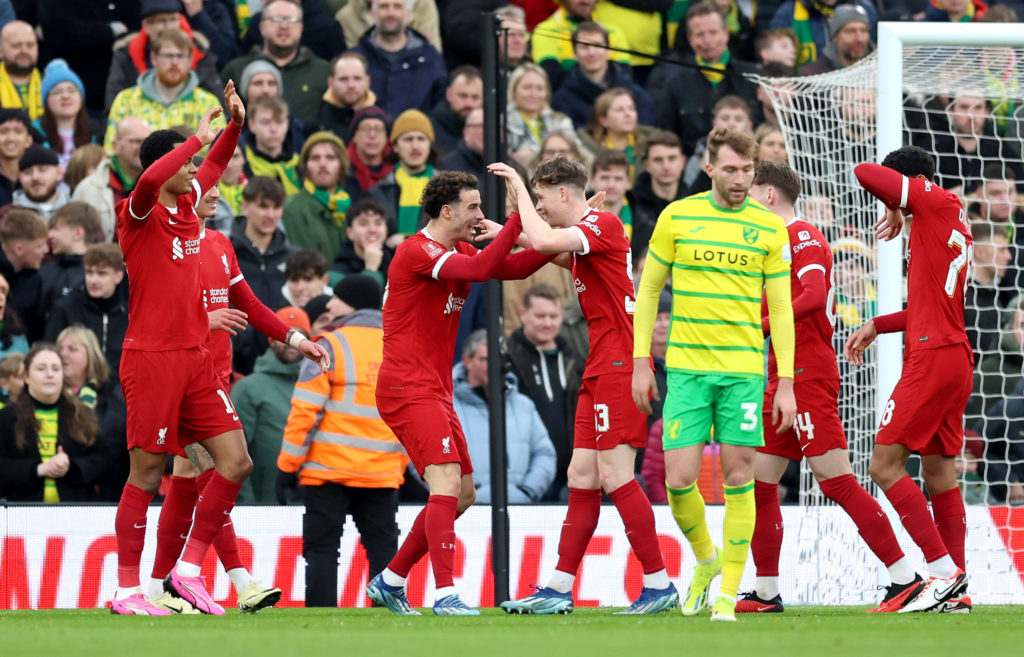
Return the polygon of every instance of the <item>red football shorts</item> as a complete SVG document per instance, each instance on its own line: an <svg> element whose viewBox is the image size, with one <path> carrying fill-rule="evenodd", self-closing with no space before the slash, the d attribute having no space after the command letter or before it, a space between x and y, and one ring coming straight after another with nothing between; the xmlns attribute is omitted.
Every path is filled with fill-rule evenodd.
<svg viewBox="0 0 1024 657"><path fill-rule="evenodd" d="M377 401L378 410L382 419L394 432L405 449L418 472L422 475L426 466L448 463L460 463L462 475L472 474L474 470L462 428L451 402L432 397L388 397L378 396Z"/></svg>
<svg viewBox="0 0 1024 657"><path fill-rule="evenodd" d="M631 396L632 371L601 374L583 379L579 394L574 426L574 448L609 450L626 443L636 448L645 448L647 441L647 430L646 417L636 406Z"/></svg>
<svg viewBox="0 0 1024 657"><path fill-rule="evenodd" d="M137 447L149 453L172 453L183 457L185 445L241 428L241 424L227 392L214 372L212 359L204 347L190 349L154 351L123 350L121 360L120 375L127 408L127 445L129 449Z"/></svg>
<svg viewBox="0 0 1024 657"><path fill-rule="evenodd" d="M962 343L938 348L917 350L905 358L901 377L883 411L876 443L884 445L899 444L914 452L924 455L942 455L951 456L960 454L963 443L963 419L965 408L973 387L973 367L969 344Z"/></svg>
<svg viewBox="0 0 1024 657"><path fill-rule="evenodd" d="M764 446L757 449L761 452L798 461L805 457L820 456L833 449L848 449L848 444L838 413L839 380L818 379L795 382L794 389L797 405L797 413L794 427L779 434L772 423L771 412L774 395L777 389L777 383L771 385L765 392L763 407Z"/></svg>

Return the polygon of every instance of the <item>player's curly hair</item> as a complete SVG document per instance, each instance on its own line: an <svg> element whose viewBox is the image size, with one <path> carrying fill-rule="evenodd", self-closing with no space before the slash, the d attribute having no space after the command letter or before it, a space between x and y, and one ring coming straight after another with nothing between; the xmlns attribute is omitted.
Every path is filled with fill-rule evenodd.
<svg viewBox="0 0 1024 657"><path fill-rule="evenodd" d="M153 132L145 138L140 147L140 160L143 170L148 169L150 165L171 151L179 144L186 141L186 137L174 130L162 129Z"/></svg>
<svg viewBox="0 0 1024 657"><path fill-rule="evenodd" d="M440 171L426 185L421 198L421 206L423 210L430 219L436 219L440 214L442 207L446 205L455 205L459 200L463 190L478 190L478 178L474 175L459 171Z"/></svg>
<svg viewBox="0 0 1024 657"><path fill-rule="evenodd" d="M531 186L549 186L556 187L565 186L574 187L582 193L586 188L588 180L587 168L581 163L570 160L561 156L539 164L531 179Z"/></svg>
<svg viewBox="0 0 1024 657"><path fill-rule="evenodd" d="M908 177L915 177L922 174L927 180L933 180L935 175L935 161L933 156L921 147L911 145L907 145L891 152L885 157L881 164L898 172Z"/></svg>

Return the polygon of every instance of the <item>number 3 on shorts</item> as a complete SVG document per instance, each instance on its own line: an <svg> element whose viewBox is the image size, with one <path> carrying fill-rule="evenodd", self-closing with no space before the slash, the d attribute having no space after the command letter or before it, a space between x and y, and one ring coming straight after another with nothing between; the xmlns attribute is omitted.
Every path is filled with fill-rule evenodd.
<svg viewBox="0 0 1024 657"><path fill-rule="evenodd" d="M752 431L756 429L758 424L757 420L758 408L758 404L754 402L745 402L740 404L740 407L743 413L743 421L738 428L743 431Z"/></svg>
<svg viewBox="0 0 1024 657"><path fill-rule="evenodd" d="M607 404L594 404L595 430L598 432L607 432L609 428L609 410Z"/></svg>

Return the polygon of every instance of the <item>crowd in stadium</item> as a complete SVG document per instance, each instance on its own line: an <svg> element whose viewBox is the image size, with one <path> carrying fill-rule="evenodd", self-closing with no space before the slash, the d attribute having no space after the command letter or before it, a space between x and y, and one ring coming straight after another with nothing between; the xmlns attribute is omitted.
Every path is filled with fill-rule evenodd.
<svg viewBox="0 0 1024 657"><path fill-rule="evenodd" d="M314 337L355 311L379 311L395 247L425 223L419 197L435 172L452 169L486 177L479 16L497 10L502 21L501 53L509 75L505 142L510 162L524 173L557 156L585 163L593 192L604 192L604 208L622 218L639 269L658 214L670 202L708 189L706 137L713 127L733 127L755 135L758 161L787 161L786 143L771 101L744 73L781 77L826 73L855 64L874 50L878 20L1018 22L1013 3L988 5L982 0L704 0L347 0L33 0L0 0L0 404L0 500L117 502L128 471L125 404L118 371L128 318L128 284L115 227L115 205L131 192L142 170L139 145L153 130L191 130L233 79L248 111L241 138L218 186L206 196L208 224L228 237L255 296L290 326ZM934 111L908 115L916 143L938 156L938 183L966 199L975 243L965 318L976 361L975 389L967 411L968 451L962 470L992 485L981 499L1024 502L1024 230L1023 106L1015 104L1022 64L1012 57L978 72L985 92L938 99ZM504 312L510 502L564 501L577 393L587 351L586 330L570 273L551 264L526 280L505 282L505 308L487 309L483 284L475 284L464 306L454 369L454 399L477 469L478 501L489 502L486 313ZM300 355L243 323L232 328L233 401L245 429L254 469L238 501L257 505L296 502L316 484L286 446L302 444L311 410L299 408ZM799 210L830 239L835 257L838 324L854 328L875 314L875 253L864 227L838 226L828 197L812 195ZM652 501L665 501L660 410L654 403L648 445L635 470ZM663 399L671 294L663 294L651 348ZM411 469L391 481L404 501L423 501L427 491ZM38 449L24 439L24 426L38 432Z"/></svg>

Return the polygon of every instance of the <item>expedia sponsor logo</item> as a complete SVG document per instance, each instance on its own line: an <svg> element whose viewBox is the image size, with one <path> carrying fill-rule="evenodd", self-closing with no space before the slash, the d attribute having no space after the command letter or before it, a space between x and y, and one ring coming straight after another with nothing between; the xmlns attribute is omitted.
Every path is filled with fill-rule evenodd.
<svg viewBox="0 0 1024 657"><path fill-rule="evenodd" d="M812 238L801 242L792 247L792 253L797 254L805 248L812 246L816 246L820 248L824 248L819 240Z"/></svg>
<svg viewBox="0 0 1024 657"><path fill-rule="evenodd" d="M728 264L746 266L749 261L748 255L731 252L709 249L693 249L693 260L699 262L706 262L718 264Z"/></svg>

